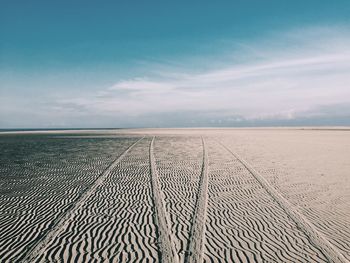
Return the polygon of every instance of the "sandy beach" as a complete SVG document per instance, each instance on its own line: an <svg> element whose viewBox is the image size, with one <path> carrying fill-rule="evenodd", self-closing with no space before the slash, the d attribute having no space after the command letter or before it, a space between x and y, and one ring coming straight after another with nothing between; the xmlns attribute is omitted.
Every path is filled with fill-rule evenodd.
<svg viewBox="0 0 350 263"><path fill-rule="evenodd" d="M76 131L4 132L0 134L0 262L350 262L350 131L344 128L330 129L159 129Z"/></svg>

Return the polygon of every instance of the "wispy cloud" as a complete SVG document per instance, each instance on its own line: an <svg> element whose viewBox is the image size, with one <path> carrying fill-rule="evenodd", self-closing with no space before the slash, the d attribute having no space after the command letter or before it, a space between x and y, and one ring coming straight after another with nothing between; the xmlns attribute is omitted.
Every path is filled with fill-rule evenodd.
<svg viewBox="0 0 350 263"><path fill-rule="evenodd" d="M124 126L154 126L215 125L219 124L226 125L248 122L270 120L294 120L300 118L318 118L324 116L328 118L350 117L350 112L343 110L349 108L350 102L350 32L349 28L333 27L318 27L267 36L252 43L244 43L234 44L223 51L223 55L215 60L202 58L200 64L193 63L179 67L180 62L176 62L177 67L172 69L169 62L163 67L158 63L154 66L143 63L144 67L149 67L149 73L126 79L117 80L113 85L105 87L97 87L81 93L77 96L66 96L62 94L54 101L47 99L45 104L41 104L40 116L47 114L52 119L61 119L74 124L78 120L84 120L88 123L94 118L100 126L114 126L120 124Z"/></svg>
<svg viewBox="0 0 350 263"><path fill-rule="evenodd" d="M293 31L278 37L275 36L262 44L256 43L250 46L248 50L255 50L251 58L245 53L246 60L238 62L233 60L219 69L215 68L198 73L198 68L191 73L191 69L186 68L182 71L158 71L160 78L154 77L140 76L132 79L122 80L96 94L91 94L84 96L62 100L58 103L66 103L75 104L86 109L90 112L105 114L122 114L126 116L136 116L179 111L219 111L249 119L257 119L277 117L290 119L317 108L323 105L350 103L350 36L349 31L337 28L329 29L316 28L300 31ZM234 50L233 52L245 52L247 48L240 50Z"/></svg>

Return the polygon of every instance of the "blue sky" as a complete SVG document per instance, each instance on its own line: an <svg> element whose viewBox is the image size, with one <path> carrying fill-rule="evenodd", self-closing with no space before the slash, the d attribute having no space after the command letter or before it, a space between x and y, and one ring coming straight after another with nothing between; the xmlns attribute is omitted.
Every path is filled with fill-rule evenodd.
<svg viewBox="0 0 350 263"><path fill-rule="evenodd" d="M0 128L129 127L290 125L350 125L350 28L350 1L102 1L15 1L0 0Z"/></svg>

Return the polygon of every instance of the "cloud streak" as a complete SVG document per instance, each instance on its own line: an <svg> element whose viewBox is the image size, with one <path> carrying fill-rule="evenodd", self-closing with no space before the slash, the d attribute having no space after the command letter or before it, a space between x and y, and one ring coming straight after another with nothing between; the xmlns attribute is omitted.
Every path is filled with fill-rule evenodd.
<svg viewBox="0 0 350 263"><path fill-rule="evenodd" d="M150 74L117 81L113 85L103 88L97 87L92 91L82 93L78 96L70 97L61 96L53 101L49 101L38 110L46 112L50 117L65 120L65 123L75 123L78 118L87 122L92 119L99 119L97 126L206 126L227 125L263 123L277 123L282 120L290 124L293 120L325 117L329 120L340 117L345 119L350 117L349 107L350 101L350 30L342 28L327 28L317 27L275 35L249 45L241 43L226 49L224 57L218 57L216 61L206 61L206 65L188 66L184 65L181 71L178 67L172 71L168 64L163 69L159 65L155 68L149 67ZM213 67L207 66L212 63Z"/></svg>
<svg viewBox="0 0 350 263"><path fill-rule="evenodd" d="M122 114L126 116L136 116L180 111L197 111L201 112L220 111L247 119L259 119L277 117L290 119L327 105L350 103L350 49L350 35L340 31L338 35L333 32L331 36L326 32L319 29L315 30L310 29L303 34L314 33L314 38L306 37L302 40L300 31L295 33L296 37L291 34L283 38L271 40L270 45L260 46L249 48L259 50L260 57L257 62L254 58L237 64L234 60L219 69L214 69L198 73L193 73L187 69L182 72L159 72L160 78L143 76L117 82L112 86L104 89L100 95L92 94L88 96L62 100L58 103L68 103L75 104L95 113L108 114ZM279 47L284 40L287 45L273 51L276 40Z"/></svg>

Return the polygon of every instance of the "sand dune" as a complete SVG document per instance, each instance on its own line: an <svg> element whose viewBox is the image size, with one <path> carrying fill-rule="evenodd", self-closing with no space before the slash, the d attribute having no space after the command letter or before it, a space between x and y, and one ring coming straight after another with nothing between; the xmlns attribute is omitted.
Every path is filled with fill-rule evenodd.
<svg viewBox="0 0 350 263"><path fill-rule="evenodd" d="M285 143L292 138L284 135L295 131L215 131L210 130L162 132L158 131L156 137L145 129L143 138L116 133L114 137L101 133L82 134L68 137L51 134L10 135L0 136L0 143L3 150L0 154L0 262L348 262L350 242L348 231L350 221L348 212L349 200L345 192L347 180L339 181L342 177L339 171L349 164L346 160L332 167L338 171L335 178L315 180L316 175L312 174L306 177L301 168L312 173L297 156L308 149L305 143L302 149L290 145L291 151L281 149L281 137ZM319 145L316 137L311 146L332 150L325 140ZM321 163L314 170L322 171ZM315 135L321 131L312 131ZM335 188L340 183L343 187Z"/></svg>

